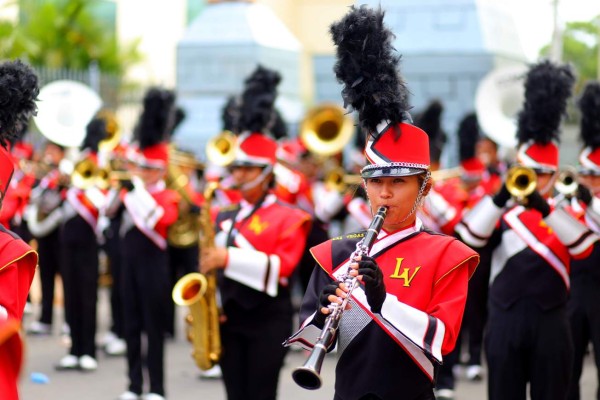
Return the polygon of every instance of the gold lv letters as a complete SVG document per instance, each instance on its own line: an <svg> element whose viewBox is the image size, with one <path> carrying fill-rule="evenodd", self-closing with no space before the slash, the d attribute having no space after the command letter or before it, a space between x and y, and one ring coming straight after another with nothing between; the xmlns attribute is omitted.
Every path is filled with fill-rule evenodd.
<svg viewBox="0 0 600 400"><path fill-rule="evenodd" d="M416 267L412 274L410 273L411 267L403 268L402 273L399 273L404 258L397 258L397 262L396 267L394 273L389 277L395 279L403 279L404 281L403 287L409 287L412 281L417 273L421 268L421 266Z"/></svg>

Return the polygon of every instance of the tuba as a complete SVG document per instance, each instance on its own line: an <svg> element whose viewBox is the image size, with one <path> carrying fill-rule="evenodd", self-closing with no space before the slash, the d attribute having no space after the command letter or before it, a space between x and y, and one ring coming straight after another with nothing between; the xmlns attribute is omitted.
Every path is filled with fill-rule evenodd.
<svg viewBox="0 0 600 400"><path fill-rule="evenodd" d="M479 124L486 135L501 146L512 149L516 144L515 134L517 130L516 116L522 106L524 97L524 87L522 78L527 70L526 64L500 67L492 70L482 79L477 88L475 100L475 108Z"/></svg>
<svg viewBox="0 0 600 400"><path fill-rule="evenodd" d="M219 319L219 311L216 298L217 284L216 271L212 270L205 275L198 273L191 273L184 276L175 284L172 294L173 301L178 305L189 307L189 314L185 317L188 324L188 338L193 346L192 356L200 370L208 370L218 363L221 355L221 345ZM218 183L210 182L204 192L205 201L200 214L201 235L199 243L199 249L214 247L214 230L210 216L210 207L215 191L218 187Z"/></svg>

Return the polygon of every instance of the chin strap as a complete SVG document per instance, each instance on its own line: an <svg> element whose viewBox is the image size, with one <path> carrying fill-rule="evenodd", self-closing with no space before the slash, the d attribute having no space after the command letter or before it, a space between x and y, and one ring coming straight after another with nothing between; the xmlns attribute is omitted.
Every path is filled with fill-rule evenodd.
<svg viewBox="0 0 600 400"><path fill-rule="evenodd" d="M260 175L256 177L256 178L249 182L244 183L240 185L236 185L238 190L250 190L254 188L260 184L264 182L267 176L272 173L273 169L273 165L267 165L263 170Z"/></svg>
<svg viewBox="0 0 600 400"><path fill-rule="evenodd" d="M428 182L429 182L431 175L431 171L427 170L425 177L422 183L417 196L413 205L413 206L410 211L398 224L401 224L405 222L410 216L416 212L417 208L421 206L423 202L424 198L423 195ZM369 207L370 205L370 200L368 200L369 202ZM366 188L366 184L365 182L365 186Z"/></svg>

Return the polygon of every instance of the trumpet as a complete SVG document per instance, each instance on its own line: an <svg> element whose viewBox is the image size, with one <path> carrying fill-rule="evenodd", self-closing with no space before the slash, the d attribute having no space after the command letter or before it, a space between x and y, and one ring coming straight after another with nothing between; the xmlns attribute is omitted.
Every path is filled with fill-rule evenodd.
<svg viewBox="0 0 600 400"><path fill-rule="evenodd" d="M352 292L358 285L358 278L350 276L351 269L349 267L347 272L339 277L338 282L344 282L349 290L346 298L344 298L341 304L335 303L331 303L328 307L330 311L327 317L323 328L309 356L304 365L295 369L292 374L294 381L300 386L306 389L313 390L320 388L322 384L322 380L320 376L320 372L327 350L328 345L330 344L337 330L344 311L351 297ZM359 256L368 255L371 248L383 225L387 211L387 207L380 207L378 211L367 230L363 239L357 243L356 248L350 257L350 263L355 262ZM289 339L284 342L284 346L290 346Z"/></svg>
<svg viewBox="0 0 600 400"><path fill-rule="evenodd" d="M336 167L329 170L326 174L324 178L324 182L327 187L337 191L341 193L345 192L349 186L358 186L362 183L363 179L360 175L354 174L349 174L341 167Z"/></svg>
<svg viewBox="0 0 600 400"><path fill-rule="evenodd" d="M59 166L43 161L33 161L25 159L20 159L18 164L20 169L26 174L34 175L33 176L38 179L41 179L54 169L55 169Z"/></svg>
<svg viewBox="0 0 600 400"><path fill-rule="evenodd" d="M576 195L578 188L577 172L575 168L571 167L567 167L559 173L557 180L554 186L557 192L566 198L570 198Z"/></svg>
<svg viewBox="0 0 600 400"><path fill-rule="evenodd" d="M537 175L533 169L523 166L518 165L512 167L508 170L505 184L507 189L519 204L523 204L528 196L535 191L537 183Z"/></svg>

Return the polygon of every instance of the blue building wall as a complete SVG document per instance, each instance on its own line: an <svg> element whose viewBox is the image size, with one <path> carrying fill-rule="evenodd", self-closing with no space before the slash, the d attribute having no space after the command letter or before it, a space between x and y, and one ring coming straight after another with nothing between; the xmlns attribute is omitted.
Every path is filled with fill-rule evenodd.
<svg viewBox="0 0 600 400"><path fill-rule="evenodd" d="M177 132L175 140L181 147L193 151L203 160L205 155L204 149L207 141L222 130L221 114L223 106L229 96L239 94L242 90L244 81L258 64L281 72L282 80L278 88L279 95L276 106L288 122L293 122L302 107L300 100L300 44L268 8L259 4L237 2L225 3L206 5L196 19L191 23L177 47L177 85L178 103L186 112L186 118Z"/></svg>
<svg viewBox="0 0 600 400"><path fill-rule="evenodd" d="M450 0L367 0L359 3L381 8L386 12L385 23L396 35L394 46L402 56L400 68L411 94L411 102L416 114L434 98L441 100L444 105L443 125L450 137L443 155L442 162L445 166L454 166L458 162L455 133L459 121L463 115L474 110L475 93L482 78L495 67L516 63L523 63L525 59L510 13L504 8L502 1ZM341 102L340 94L341 86L336 82L332 70L335 56L315 56L313 60L315 69L316 101L333 100Z"/></svg>

